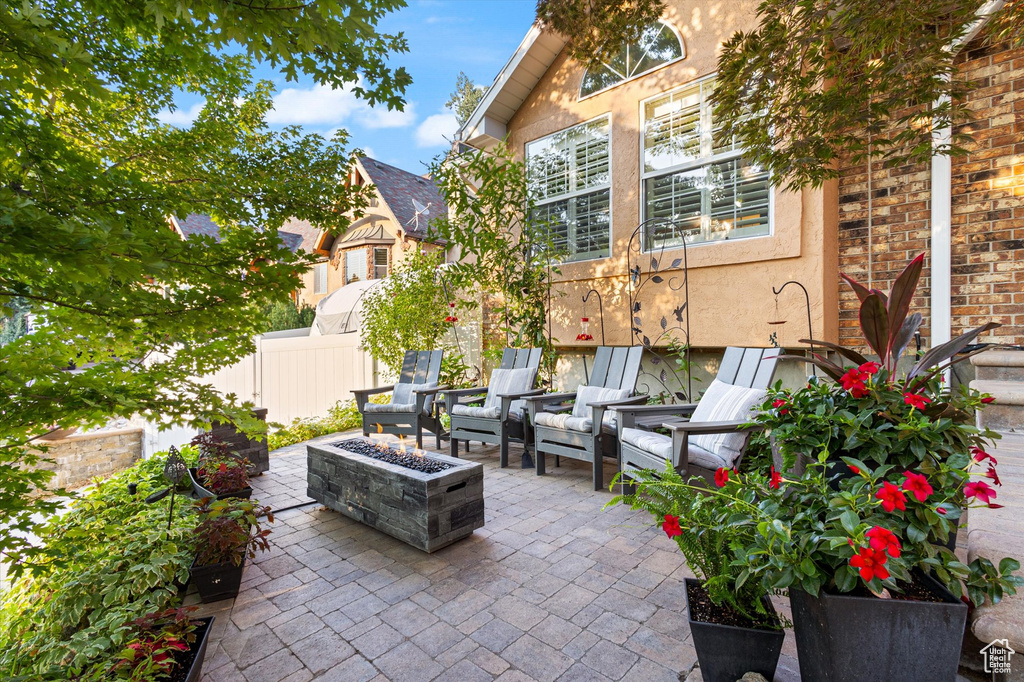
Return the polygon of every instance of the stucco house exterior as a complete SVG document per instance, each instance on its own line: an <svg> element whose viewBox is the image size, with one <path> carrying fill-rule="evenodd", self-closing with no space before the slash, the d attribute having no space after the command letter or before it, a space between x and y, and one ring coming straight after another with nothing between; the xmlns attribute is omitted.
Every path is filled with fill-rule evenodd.
<svg viewBox="0 0 1024 682"><path fill-rule="evenodd" d="M305 234L314 233L306 250L321 256L321 260L303 275L303 287L295 293L298 304L314 305L327 295L352 282L384 278L403 260L412 248L420 247L428 251L444 249L446 245L427 240L428 224L433 218L447 213L447 207L432 180L367 157L360 157L350 170L348 182L357 187L368 186L371 193L369 204L343 235L336 237L326 232L314 230L306 221L290 220L282 226L281 231Z"/></svg>
<svg viewBox="0 0 1024 682"><path fill-rule="evenodd" d="M727 345L766 346L773 331L780 345L794 347L808 334L804 298L795 286L774 297L772 288L794 279L808 288L814 336L832 342L847 341L856 320L855 300L839 281L842 270L885 290L904 263L923 250L929 253L917 308L925 314L924 343L939 342L986 316L1007 325L983 340L1024 341L1024 51L978 47L979 39L957 47L965 73L982 81L976 93L982 135L970 156L951 160L951 190L936 182L936 195L947 199L932 202L933 167L841 167L842 177L819 188L790 192L771 186L765 173L745 160L739 145L713 139L716 123L709 103L721 44L736 32L755 27L757 0L710 4L691 0L670 0L660 22L650 26L638 44L625 45L611 62L588 70L565 53L562 37L534 24L457 136L457 144L486 149L504 142L527 163L540 212L554 227L554 237L565 252L553 295L552 334L564 346L577 345L583 294L594 288L603 296L607 344L634 344L627 267L638 262L645 273L658 258L660 270L686 256L689 280L690 341L694 348L719 349ZM673 314L683 295L668 284L683 273L669 266L661 284L643 291L644 329ZM671 218L677 228L653 224L633 236L643 221ZM631 240L642 247L639 257L627 257ZM932 278L943 288L931 291Z"/></svg>

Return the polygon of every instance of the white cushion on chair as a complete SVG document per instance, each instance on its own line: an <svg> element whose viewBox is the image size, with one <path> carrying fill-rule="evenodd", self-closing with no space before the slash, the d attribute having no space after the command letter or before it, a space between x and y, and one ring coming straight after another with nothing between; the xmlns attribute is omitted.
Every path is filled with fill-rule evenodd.
<svg viewBox="0 0 1024 682"><path fill-rule="evenodd" d="M575 403L573 407L572 416L581 418L592 419L592 414L591 404L595 402L602 402L612 400L621 400L630 396L632 390L626 389L618 389L584 385L580 385L577 389ZM615 427L617 413L613 410L606 410L603 417L604 425Z"/></svg>
<svg viewBox="0 0 1024 682"><path fill-rule="evenodd" d="M755 409L767 396L766 390L730 385L715 379L701 398L690 419L695 422L747 421L752 417ZM724 463L717 465L732 468L739 459L749 436L747 433L735 432L733 433L691 435L689 442L691 448L696 447L701 458L709 457Z"/></svg>
<svg viewBox="0 0 1024 682"><path fill-rule="evenodd" d="M501 401L500 395L519 394L526 393L532 388L537 372L534 368L525 367L514 369L494 369L491 375L484 407L498 409L494 416L496 418L500 416ZM511 402L510 414L519 414L525 407L525 400L515 400Z"/></svg>
<svg viewBox="0 0 1024 682"><path fill-rule="evenodd" d="M473 406L461 404L456 404L452 406L451 415L483 418L496 419L500 417L500 407Z"/></svg>
<svg viewBox="0 0 1024 682"><path fill-rule="evenodd" d="M570 430L588 433L592 431L593 422L591 418L576 417L569 413L538 412L535 417L534 424L539 426L543 426L565 430Z"/></svg>
<svg viewBox="0 0 1024 682"><path fill-rule="evenodd" d="M672 459L672 440L669 436L636 428L624 428L619 436L621 440L634 446L661 459Z"/></svg>
<svg viewBox="0 0 1024 682"><path fill-rule="evenodd" d="M417 396L413 389L428 389L437 388L437 382L416 384L410 383L400 383L395 385L389 403L383 404L367 402L362 410L366 413L415 413ZM432 410L434 395L430 394L424 401L423 413L429 415Z"/></svg>
<svg viewBox="0 0 1024 682"><path fill-rule="evenodd" d="M363 412L367 413L414 413L416 408L415 403L406 403L402 404L396 403L390 403L384 404L368 402L364 405Z"/></svg>

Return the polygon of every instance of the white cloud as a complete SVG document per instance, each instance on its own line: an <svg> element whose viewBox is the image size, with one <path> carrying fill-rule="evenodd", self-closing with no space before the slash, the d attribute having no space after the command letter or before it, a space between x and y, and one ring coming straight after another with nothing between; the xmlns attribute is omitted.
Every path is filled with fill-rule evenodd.
<svg viewBox="0 0 1024 682"><path fill-rule="evenodd" d="M451 113L442 113L429 116L416 129L415 137L418 147L437 147L447 145L453 137L459 126L456 116Z"/></svg>
<svg viewBox="0 0 1024 682"><path fill-rule="evenodd" d="M338 125L360 108L361 103L353 93L346 88L333 89L325 85L315 85L307 89L285 88L273 98L273 109L267 114L267 123L279 125Z"/></svg>
<svg viewBox="0 0 1024 682"><path fill-rule="evenodd" d="M166 109L162 110L157 114L157 118L161 123L183 127L188 126L194 121L205 106L205 102L199 102L194 104L188 109L179 108L173 111Z"/></svg>
<svg viewBox="0 0 1024 682"><path fill-rule="evenodd" d="M364 145L355 145L362 150L364 156L371 158L376 158L376 154L372 147Z"/></svg>
<svg viewBox="0 0 1024 682"><path fill-rule="evenodd" d="M359 122L365 127L370 129L403 128L414 125L416 121L415 102L408 102L403 110L388 110L384 104L376 108L363 107L358 116Z"/></svg>

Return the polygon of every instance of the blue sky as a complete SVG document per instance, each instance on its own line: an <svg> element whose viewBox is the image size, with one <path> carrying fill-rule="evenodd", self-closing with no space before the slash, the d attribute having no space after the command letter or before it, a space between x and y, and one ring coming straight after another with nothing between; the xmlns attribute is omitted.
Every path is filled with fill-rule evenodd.
<svg viewBox="0 0 1024 682"><path fill-rule="evenodd" d="M371 109L348 93L316 86L308 79L290 84L270 67L262 66L255 71L255 77L273 81L277 87L274 110L267 119L274 126L301 125L309 131L328 134L340 127L349 131L352 145L363 148L371 157L416 173L424 173L428 162L447 147L444 137L451 138L457 125L453 116L444 106L461 70L477 84L488 86L519 44L534 20L536 0L409 0L409 6L384 18L379 29L386 33L404 33L409 43L409 52L393 56L392 65L406 67L414 81L406 93L407 103L405 112L389 112L385 109ZM193 98L181 97L178 110L162 117L168 122L184 125L194 118L202 104Z"/></svg>

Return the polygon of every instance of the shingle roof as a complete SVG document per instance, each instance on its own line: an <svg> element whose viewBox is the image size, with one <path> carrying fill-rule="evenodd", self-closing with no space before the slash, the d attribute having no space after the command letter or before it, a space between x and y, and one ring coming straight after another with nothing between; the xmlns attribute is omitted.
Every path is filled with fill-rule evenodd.
<svg viewBox="0 0 1024 682"><path fill-rule="evenodd" d="M288 248L294 252L301 250L310 253L315 251L321 230L311 225L308 221L290 218L279 229L278 233Z"/></svg>
<svg viewBox="0 0 1024 682"><path fill-rule="evenodd" d="M208 215L203 214L191 213L184 220L176 218L177 223L185 238L189 238L193 235L200 235L209 236L219 240L220 236L219 228Z"/></svg>
<svg viewBox="0 0 1024 682"><path fill-rule="evenodd" d="M447 213L447 207L433 180L400 169L368 157L361 157L360 162L372 182L407 234L419 238L426 237L428 224L432 219ZM429 207L429 213L420 215L417 228L416 211L413 200L425 207Z"/></svg>

